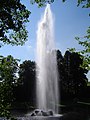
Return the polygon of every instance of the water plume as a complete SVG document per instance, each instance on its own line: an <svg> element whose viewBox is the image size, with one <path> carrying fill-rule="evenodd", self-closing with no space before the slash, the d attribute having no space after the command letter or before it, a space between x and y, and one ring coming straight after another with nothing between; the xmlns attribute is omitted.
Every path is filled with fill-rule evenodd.
<svg viewBox="0 0 90 120"><path fill-rule="evenodd" d="M50 110L55 111L53 112L58 113L58 100L59 96L58 91L58 79L57 64L56 55L54 39L54 24L53 15L50 8L50 7L49 3L46 7L43 17L41 19L38 24L37 37L37 55L36 59L37 67L37 81L36 85L37 89L37 108L47 111Z"/></svg>

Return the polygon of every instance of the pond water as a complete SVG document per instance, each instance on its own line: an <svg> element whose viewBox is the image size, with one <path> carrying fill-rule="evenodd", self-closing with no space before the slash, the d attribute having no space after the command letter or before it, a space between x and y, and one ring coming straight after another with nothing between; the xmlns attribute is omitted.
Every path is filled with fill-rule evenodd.
<svg viewBox="0 0 90 120"><path fill-rule="evenodd" d="M21 117L23 118L19 117L18 120L61 120L60 117Z"/></svg>
<svg viewBox="0 0 90 120"><path fill-rule="evenodd" d="M64 116L51 116L49 117L45 116L47 117L43 116L45 117L41 116L37 116L23 117L16 117L16 120L90 120L90 117L83 117L85 118L75 115L70 116L72 115L66 115ZM6 120L8 119L2 118L0 118L0 120ZM12 118L12 120L13 120L13 119Z"/></svg>
<svg viewBox="0 0 90 120"><path fill-rule="evenodd" d="M17 117L17 120L63 120L59 117L40 117L42 116L38 117L40 116L36 117L38 116L32 116L34 117L31 116L29 117ZM8 119L2 118L0 118L0 120L6 120Z"/></svg>
<svg viewBox="0 0 90 120"><path fill-rule="evenodd" d="M77 111L78 112L72 112L74 111L71 112L63 113L63 115L61 114L57 114L56 116L56 114L52 116L29 116L31 115L31 111L30 113L25 113L21 112L17 111L19 112L14 111L12 115L13 116L15 116L13 117L17 119L15 120L90 120L90 114L89 113L87 114L83 113L85 112L82 113L81 111L81 113ZM0 116L0 120L6 120L8 119L2 118Z"/></svg>

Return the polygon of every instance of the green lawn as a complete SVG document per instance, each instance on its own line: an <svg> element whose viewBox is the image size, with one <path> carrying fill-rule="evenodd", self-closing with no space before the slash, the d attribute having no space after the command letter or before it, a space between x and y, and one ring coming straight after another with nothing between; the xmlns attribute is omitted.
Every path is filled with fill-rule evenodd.
<svg viewBox="0 0 90 120"><path fill-rule="evenodd" d="M90 82L89 83L88 81L87 86L90 86Z"/></svg>

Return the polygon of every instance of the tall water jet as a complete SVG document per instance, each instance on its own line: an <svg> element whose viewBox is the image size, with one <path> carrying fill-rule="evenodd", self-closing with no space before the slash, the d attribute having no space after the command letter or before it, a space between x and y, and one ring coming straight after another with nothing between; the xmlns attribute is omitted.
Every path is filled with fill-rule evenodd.
<svg viewBox="0 0 90 120"><path fill-rule="evenodd" d="M37 108L41 109L46 111L50 109L56 113L58 113L58 100L59 96L58 91L58 77L57 66L56 55L54 39L54 22L52 13L50 7L49 3L46 7L43 17L41 19L38 24L37 37L37 55L36 59L37 65L37 81L36 85L37 89Z"/></svg>

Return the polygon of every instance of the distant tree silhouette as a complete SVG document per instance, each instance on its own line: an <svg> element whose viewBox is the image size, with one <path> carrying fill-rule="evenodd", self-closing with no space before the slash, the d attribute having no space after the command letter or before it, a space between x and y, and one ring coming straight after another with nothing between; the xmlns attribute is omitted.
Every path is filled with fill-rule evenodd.
<svg viewBox="0 0 90 120"><path fill-rule="evenodd" d="M81 97L81 93L83 93L84 96L84 90L86 89L88 78L87 80L86 74L88 71L88 70L82 67L81 66L83 62L83 60L81 56L79 56L81 55L75 52L72 52L66 51L64 56L63 57L61 53L58 49L57 52L57 60L58 66L59 78L59 82L60 86L61 96L66 96L64 95L69 96L67 95L74 97L72 98L77 97Z"/></svg>
<svg viewBox="0 0 90 120"><path fill-rule="evenodd" d="M35 91L36 85L36 83L35 78L36 80L35 75L35 62L29 60L25 60L21 65L20 63L19 74L19 79L18 80L20 85L15 89L17 90L16 95L17 95L16 98L17 101L28 102L32 103L31 104L31 105L35 104L35 100L36 94L35 96L36 89Z"/></svg>

